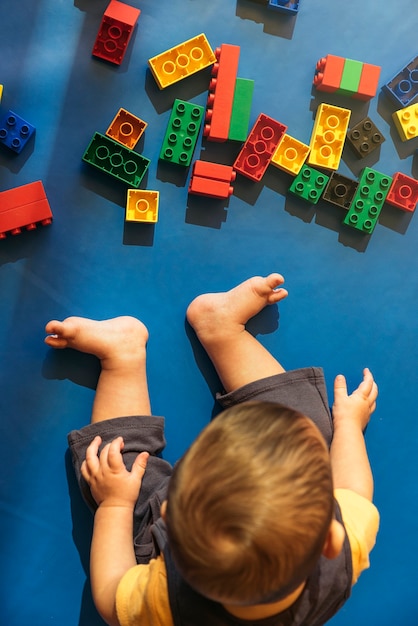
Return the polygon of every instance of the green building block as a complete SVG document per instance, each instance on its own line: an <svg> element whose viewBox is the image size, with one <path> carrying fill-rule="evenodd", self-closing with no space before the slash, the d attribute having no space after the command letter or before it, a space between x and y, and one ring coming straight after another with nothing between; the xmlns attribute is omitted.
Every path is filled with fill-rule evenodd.
<svg viewBox="0 0 418 626"><path fill-rule="evenodd" d="M299 173L293 181L292 185L290 186L289 191L295 195L312 203L312 204L316 204L319 200L323 191L329 180L330 177L314 169L304 165L301 169Z"/></svg>
<svg viewBox="0 0 418 626"><path fill-rule="evenodd" d="M360 82L361 75L364 63L349 59L345 59L343 71L340 84L336 92L342 94L351 96L356 93L357 93Z"/></svg>
<svg viewBox="0 0 418 626"><path fill-rule="evenodd" d="M139 186L150 164L150 160L145 157L100 133L96 132L84 154L82 160L102 171L127 184L135 188Z"/></svg>
<svg viewBox="0 0 418 626"><path fill-rule="evenodd" d="M377 222L382 208L392 182L392 178L367 167L362 172L357 190L344 221L345 224L363 232L368 234L372 233Z"/></svg>
<svg viewBox="0 0 418 626"><path fill-rule="evenodd" d="M177 99L174 102L160 154L160 159L169 162L185 166L190 165L198 137L200 128L204 113L205 107Z"/></svg>
<svg viewBox="0 0 418 626"><path fill-rule="evenodd" d="M247 139L251 110L254 85L254 80L238 78L236 80L233 103L228 138L230 140L239 141L243 142Z"/></svg>

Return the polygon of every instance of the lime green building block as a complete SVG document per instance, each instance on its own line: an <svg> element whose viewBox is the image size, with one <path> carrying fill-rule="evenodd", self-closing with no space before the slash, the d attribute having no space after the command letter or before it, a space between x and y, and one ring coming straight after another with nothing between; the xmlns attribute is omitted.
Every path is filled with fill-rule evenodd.
<svg viewBox="0 0 418 626"><path fill-rule="evenodd" d="M254 85L254 80L238 78L236 80L233 103L228 138L230 140L239 141L243 142L247 139L251 110Z"/></svg>
<svg viewBox="0 0 418 626"><path fill-rule="evenodd" d="M337 88L337 93L339 93L350 96L357 93L360 82L361 75L363 67L363 63L361 62L349 59L345 59L343 71L340 84L338 90Z"/></svg>
<svg viewBox="0 0 418 626"><path fill-rule="evenodd" d="M362 172L357 190L344 221L345 224L363 232L368 234L372 233L377 222L385 200L390 188L393 179L370 168L366 167Z"/></svg>
<svg viewBox="0 0 418 626"><path fill-rule="evenodd" d="M198 137L200 128L205 110L203 106L198 105L178 99L175 99L163 142L159 158L162 160L184 166L190 165Z"/></svg>

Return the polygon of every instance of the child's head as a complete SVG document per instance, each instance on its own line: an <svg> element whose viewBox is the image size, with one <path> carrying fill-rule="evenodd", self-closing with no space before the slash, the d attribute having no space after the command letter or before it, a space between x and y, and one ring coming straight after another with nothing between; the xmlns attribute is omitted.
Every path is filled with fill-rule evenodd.
<svg viewBox="0 0 418 626"><path fill-rule="evenodd" d="M321 554L333 516L333 491L329 454L323 437L311 420L299 413L280 405L264 402L243 403L223 412L206 427L175 468L169 489L166 516L167 530L172 553L180 572L190 585L205 596L225 604L256 604L278 600L288 595L306 580Z"/></svg>

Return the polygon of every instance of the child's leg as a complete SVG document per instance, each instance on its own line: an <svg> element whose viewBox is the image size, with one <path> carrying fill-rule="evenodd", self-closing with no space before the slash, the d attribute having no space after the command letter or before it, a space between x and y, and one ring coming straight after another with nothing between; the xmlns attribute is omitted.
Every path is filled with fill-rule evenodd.
<svg viewBox="0 0 418 626"><path fill-rule="evenodd" d="M53 320L48 323L45 329L49 336L44 341L53 348L71 348L94 355L100 359L101 369L92 411L91 423L98 422L119 416L150 415L151 411L146 374L146 347L148 332L143 323L132 317L120 317L103 321L98 321L77 317L70 317L62 322Z"/></svg>
<svg viewBox="0 0 418 626"><path fill-rule="evenodd" d="M187 318L211 360L227 393L254 381L285 372L281 364L246 330L245 324L268 304L276 303L287 296L287 291L279 286L285 281L281 275L275 273L265 277L253 277L227 292L204 294L193 300L187 311Z"/></svg>

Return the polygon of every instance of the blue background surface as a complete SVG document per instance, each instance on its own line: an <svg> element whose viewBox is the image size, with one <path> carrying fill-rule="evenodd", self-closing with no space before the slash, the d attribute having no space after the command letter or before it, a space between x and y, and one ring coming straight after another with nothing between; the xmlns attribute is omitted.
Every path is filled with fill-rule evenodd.
<svg viewBox="0 0 418 626"><path fill-rule="evenodd" d="M372 237L365 237L342 225L345 212L323 202L314 208L286 195L292 178L271 166L259 185L239 177L229 202L187 196L188 172L157 161L173 99L178 98L205 105L210 71L204 71L160 92L147 67L147 59L204 31L214 49L225 42L242 46L238 76L255 80L251 124L261 111L287 125L290 135L309 143L315 111L320 101L351 108L353 124L368 113L387 139L376 156L360 162L345 149L339 172L355 178L366 164L390 176L399 171L418 177L417 142L401 143L391 120L393 105L380 92L369 104L314 91L312 82L316 60L330 53L382 66L380 86L389 80L416 55L418 11L414 4L381 3L376 0L340 2L302 0L299 15L291 19L247 0L131 0L143 13L120 68L91 57L91 50L108 0L2 0L0 11L0 83L4 84L1 112L11 109L36 127L36 138L17 156L4 149L0 151L0 190L4 190L42 179L55 219L53 225L0 241L0 343L2 352L0 407L0 459L1 623L10 626L97 626L101 623L92 604L87 577L91 521L76 491L66 450L66 432L88 422L98 369L94 359L70 351L54 353L43 344L45 322L72 314L102 318L128 313L140 317L150 328L148 372L154 413L167 416L167 460L175 461L211 416L218 380L184 321L185 306L199 292L226 289L249 276L279 270L285 275L290 298L260 315L250 327L289 369L306 365L324 365L331 403L333 377L342 370L352 388L358 384L363 366L370 366L380 386L379 405L366 434L376 482L376 499L382 518L378 543L372 555L372 566L354 589L352 599L331 623L338 625L414 626L418 619L416 588L417 532L417 382L418 222L415 216L386 205ZM124 227L125 187L80 161L95 130L104 133L121 105L149 123L139 149L152 163L141 187L160 190L160 216L156 226ZM199 142L194 156L231 164L240 146Z"/></svg>

